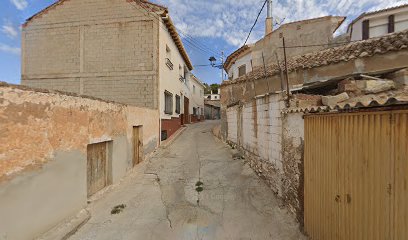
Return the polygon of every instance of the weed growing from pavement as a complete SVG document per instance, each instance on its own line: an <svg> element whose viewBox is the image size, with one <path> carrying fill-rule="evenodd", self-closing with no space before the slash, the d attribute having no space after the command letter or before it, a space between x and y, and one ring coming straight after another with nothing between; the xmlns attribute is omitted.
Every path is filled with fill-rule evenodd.
<svg viewBox="0 0 408 240"><path fill-rule="evenodd" d="M122 212L126 207L126 205L124 204L120 204L122 205L118 205L112 208L114 209L111 210L111 214L118 214Z"/></svg>

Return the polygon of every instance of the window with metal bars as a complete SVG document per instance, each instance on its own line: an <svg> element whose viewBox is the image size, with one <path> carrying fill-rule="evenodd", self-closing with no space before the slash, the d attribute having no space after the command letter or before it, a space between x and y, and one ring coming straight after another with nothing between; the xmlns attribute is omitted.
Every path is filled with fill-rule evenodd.
<svg viewBox="0 0 408 240"><path fill-rule="evenodd" d="M180 114L180 110L181 100L180 96L176 95L176 108L175 112L178 114Z"/></svg>
<svg viewBox="0 0 408 240"><path fill-rule="evenodd" d="M164 92L165 100L165 108L164 112L167 114L173 114L173 96L170 92L166 91Z"/></svg>

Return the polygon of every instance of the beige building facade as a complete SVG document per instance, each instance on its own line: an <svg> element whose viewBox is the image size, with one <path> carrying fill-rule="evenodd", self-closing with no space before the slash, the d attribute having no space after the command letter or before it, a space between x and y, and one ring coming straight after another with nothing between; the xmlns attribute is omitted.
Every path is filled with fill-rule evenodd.
<svg viewBox="0 0 408 240"><path fill-rule="evenodd" d="M173 121L173 125L182 126L180 117L184 112L184 103L189 94L185 85L189 85L190 72L193 68L192 64L168 12L167 8L147 1L135 0L92 0L88 1L74 0L60 0L27 20L22 29L22 85L71 92L78 94L92 96L107 100L159 110L161 121ZM161 131L168 131L166 135L171 135L175 131L167 128L167 124L163 122Z"/></svg>
<svg viewBox="0 0 408 240"><path fill-rule="evenodd" d="M233 80L243 76L257 68L263 67L265 65L275 64L277 61L284 62L283 40L285 39L285 43L288 48L286 52L288 58L328 48L334 42L333 34L344 21L346 17L332 16L327 16L318 18L289 23L281 25L278 29L266 34L265 37L253 44L246 45L237 50L228 57L224 66L230 80Z"/></svg>

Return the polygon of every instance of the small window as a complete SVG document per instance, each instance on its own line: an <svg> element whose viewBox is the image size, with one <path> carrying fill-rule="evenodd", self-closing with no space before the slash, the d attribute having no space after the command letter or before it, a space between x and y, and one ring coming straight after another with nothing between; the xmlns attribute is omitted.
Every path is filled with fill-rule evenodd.
<svg viewBox="0 0 408 240"><path fill-rule="evenodd" d="M173 63L171 61L171 51L169 47L168 46L167 44L166 46L166 56L165 63L171 71L172 69L173 71Z"/></svg>
<svg viewBox="0 0 408 240"><path fill-rule="evenodd" d="M178 114L180 114L180 108L181 100L180 96L176 95L176 108L175 112Z"/></svg>
<svg viewBox="0 0 408 240"><path fill-rule="evenodd" d="M215 96L213 97L216 99L219 97Z"/></svg>
<svg viewBox="0 0 408 240"><path fill-rule="evenodd" d="M196 91L196 88L194 84L193 86L193 91L194 95Z"/></svg>
<svg viewBox="0 0 408 240"><path fill-rule="evenodd" d="M238 68L239 73L239 77L244 76L246 73L246 65L243 65Z"/></svg>
<svg viewBox="0 0 408 240"><path fill-rule="evenodd" d="M390 15L388 19L389 23L388 21L388 33L392 33L395 32L395 17L394 15Z"/></svg>
<svg viewBox="0 0 408 240"><path fill-rule="evenodd" d="M171 59L171 50L167 44L166 46L166 57L170 59Z"/></svg>
<svg viewBox="0 0 408 240"><path fill-rule="evenodd" d="M173 96L170 92L166 91L165 91L164 95L165 97L165 108L164 112L167 114L173 114Z"/></svg>
<svg viewBox="0 0 408 240"><path fill-rule="evenodd" d="M197 114L197 108L193 107L193 115L196 116Z"/></svg>
<svg viewBox="0 0 408 240"><path fill-rule="evenodd" d="M362 23L362 39L365 40L369 39L369 20L364 20Z"/></svg>

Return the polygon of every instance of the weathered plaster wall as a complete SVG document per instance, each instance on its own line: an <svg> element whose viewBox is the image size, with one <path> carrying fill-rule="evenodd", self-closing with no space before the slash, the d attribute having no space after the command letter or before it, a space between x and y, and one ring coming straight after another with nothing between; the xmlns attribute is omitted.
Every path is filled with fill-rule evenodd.
<svg viewBox="0 0 408 240"><path fill-rule="evenodd" d="M303 221L303 187L304 169L303 165L304 149L304 126L303 113L291 113L287 114L283 114L282 122L283 126L282 151L283 163L282 197L292 213L296 214L298 220L301 224Z"/></svg>
<svg viewBox="0 0 408 240"><path fill-rule="evenodd" d="M51 8L25 24L22 29L22 84L29 86L71 92L138 106L158 109L158 37L159 25L144 9L134 2L130 1L92 0L70 0Z"/></svg>
<svg viewBox="0 0 408 240"><path fill-rule="evenodd" d="M10 86L1 82L0 87L0 224L0 238L7 239L31 239L47 230L62 220L74 214L86 205L87 195L86 173L87 169L87 144L108 141L112 141L112 173L113 183L118 182L133 166L132 157L133 127L143 125L143 142L145 155L150 154L159 144L159 115L158 111L87 98L80 97L43 90L35 90L20 86Z"/></svg>

